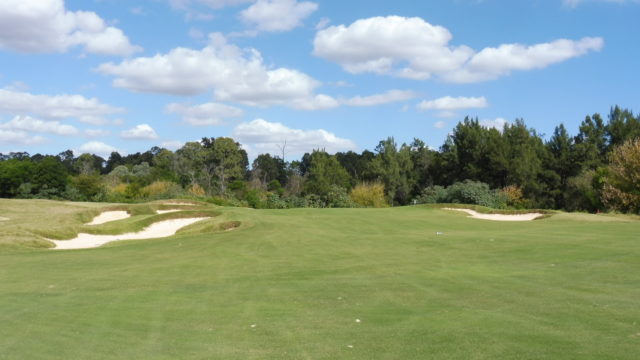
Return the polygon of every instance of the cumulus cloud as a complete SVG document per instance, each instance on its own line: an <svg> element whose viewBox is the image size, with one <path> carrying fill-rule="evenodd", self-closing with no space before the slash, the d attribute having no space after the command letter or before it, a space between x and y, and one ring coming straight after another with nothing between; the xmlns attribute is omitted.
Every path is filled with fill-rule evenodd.
<svg viewBox="0 0 640 360"><path fill-rule="evenodd" d="M95 98L88 99L80 95L57 95L53 96L45 95L35 95L30 93L5 89L0 89L0 113L5 113L13 115L32 115L49 119L56 119L75 118L82 122L93 124L102 124L108 122L106 116L122 112L125 110L101 103Z"/></svg>
<svg viewBox="0 0 640 360"><path fill-rule="evenodd" d="M240 142L247 150L250 154L266 153L277 154L281 153L280 147L286 140L286 149L289 154L301 154L317 149L324 149L328 152L332 153L340 151L357 150L356 144L351 140L338 137L334 134L322 129L316 130L309 130L293 129L276 122L272 123L262 119L257 119L250 122L238 125L233 131L232 137Z"/></svg>
<svg viewBox="0 0 640 360"><path fill-rule="evenodd" d="M494 128L500 131L502 131L505 125L509 123L509 121L503 118L499 117L500 118L492 119L485 119L480 121L480 125L487 128Z"/></svg>
<svg viewBox="0 0 640 360"><path fill-rule="evenodd" d="M258 0L258 1L240 13L240 18L246 23L260 31L275 32L281 32L291 30L302 25L303 20L318 9L318 4L311 2L298 2L295 0Z"/></svg>
<svg viewBox="0 0 640 360"><path fill-rule="evenodd" d="M185 143L184 141L171 140L169 141L162 142L160 146L163 148L165 148L171 150L176 150L182 147Z"/></svg>
<svg viewBox="0 0 640 360"><path fill-rule="evenodd" d="M192 95L201 94L213 89L215 98L220 101L234 102L252 106L265 106L278 104L292 106L299 102L312 102L315 97L314 90L320 85L318 81L299 71L285 68L272 68L265 65L260 53L254 49L242 49L228 43L222 34L210 34L210 44L201 50L182 48L176 48L165 54L159 54L152 57L142 57L123 61L119 64L107 63L99 66L97 70L104 74L115 76L114 86L127 89L135 92L160 93L175 95Z"/></svg>
<svg viewBox="0 0 640 360"><path fill-rule="evenodd" d="M122 138L132 140L153 140L159 138L156 132L150 125L146 124L140 124L131 129L123 131L119 134Z"/></svg>
<svg viewBox="0 0 640 360"><path fill-rule="evenodd" d="M27 131L31 133L46 133L64 136L71 136L76 135L80 132L76 128L70 125L60 123L59 121L45 121L26 116L17 116L5 123L0 123L0 129Z"/></svg>
<svg viewBox="0 0 640 360"><path fill-rule="evenodd" d="M432 110L451 111L474 108L484 108L488 106L488 103L485 97L456 97L446 96L433 100L425 100L419 103L416 107L420 110Z"/></svg>
<svg viewBox="0 0 640 360"><path fill-rule="evenodd" d="M228 118L235 118L243 116L244 114L243 110L235 107L217 103L208 103L197 105L193 105L177 103L171 103L166 106L165 110L169 113L173 113L181 116L182 120L187 123L194 126L214 126L223 124L224 120Z"/></svg>
<svg viewBox="0 0 640 360"><path fill-rule="evenodd" d="M446 126L446 122L442 121L437 121L434 125L434 127L438 129L442 129Z"/></svg>
<svg viewBox="0 0 640 360"><path fill-rule="evenodd" d="M396 102L406 101L417 97L416 93L412 91L395 90L391 90L385 93L368 96L358 96L342 101L342 103L349 106L362 107L374 106Z"/></svg>
<svg viewBox="0 0 640 360"><path fill-rule="evenodd" d="M110 131L101 129L87 129L83 132L85 137L90 138L95 138L104 137L110 135L111 133Z"/></svg>
<svg viewBox="0 0 640 360"><path fill-rule="evenodd" d="M175 8L180 9L185 9L195 4L203 5L213 9L220 9L229 6L236 6L241 4L254 2L256 0L169 0L170 5Z"/></svg>
<svg viewBox="0 0 640 360"><path fill-rule="evenodd" d="M94 12L82 11L67 11L63 0L3 0L0 4L0 48L12 50L24 53L40 53L65 52L75 46L81 46L86 52L98 54L128 56L143 49L138 46L132 45L126 35L118 28L106 25L105 21Z"/></svg>
<svg viewBox="0 0 640 360"><path fill-rule="evenodd" d="M495 79L509 74L513 71L541 68L595 51L599 51L603 46L603 39L587 37L577 41L562 39L551 42L529 46L518 44L504 44L494 48L486 48L478 52L465 45L457 46L449 45L453 35L444 27L433 25L417 17L409 18L396 16L361 19L348 26L342 25L334 26L318 31L314 41L314 55L338 63L348 72L356 74L367 72L420 80L424 80L436 77L448 82L469 83Z"/></svg>
<svg viewBox="0 0 640 360"><path fill-rule="evenodd" d="M46 142L45 138L41 136L33 136L24 131L8 130L0 128L0 144L8 144L31 145L40 144Z"/></svg>
<svg viewBox="0 0 640 360"><path fill-rule="evenodd" d="M118 152L122 154L122 152L110 145L97 141L91 141L80 146L79 150L73 153L85 154L84 153L94 154L100 156L104 158L108 158L112 152Z"/></svg>

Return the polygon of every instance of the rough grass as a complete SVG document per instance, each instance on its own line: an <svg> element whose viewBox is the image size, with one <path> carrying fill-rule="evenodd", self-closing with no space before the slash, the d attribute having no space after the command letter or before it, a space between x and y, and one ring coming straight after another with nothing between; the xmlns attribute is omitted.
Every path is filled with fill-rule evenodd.
<svg viewBox="0 0 640 360"><path fill-rule="evenodd" d="M631 217L622 222L594 215L598 221L558 214L544 220L516 223L482 221L432 207L418 206L382 209L318 209L264 210L213 208L221 214L210 223L194 224L204 229L221 228L225 222L241 222L237 230L194 234L190 228L171 238L111 243L101 248L69 251L0 247L0 358L105 359L109 358L166 359L530 359L636 359L640 349L640 223ZM46 226L35 217L27 220L30 211L42 214L64 211L68 215L110 205L15 202L0 201L0 217L23 218L20 230L10 221L0 223L0 230L9 225L13 232Z"/></svg>

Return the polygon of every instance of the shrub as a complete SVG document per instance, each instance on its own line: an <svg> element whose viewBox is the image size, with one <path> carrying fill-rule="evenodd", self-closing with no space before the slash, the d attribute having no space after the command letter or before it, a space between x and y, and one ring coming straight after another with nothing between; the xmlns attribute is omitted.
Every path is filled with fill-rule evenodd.
<svg viewBox="0 0 640 360"><path fill-rule="evenodd" d="M442 203L447 202L447 190L441 186L437 185L435 186L430 186L426 188L422 191L421 196L417 200L418 203L425 204L429 204Z"/></svg>
<svg viewBox="0 0 640 360"><path fill-rule="evenodd" d="M348 208L355 207L355 203L351 200L345 188L337 185L331 185L325 199L326 200L325 205L330 208Z"/></svg>
<svg viewBox="0 0 640 360"><path fill-rule="evenodd" d="M262 207L262 202L259 190L255 189L251 189L253 190L249 190L246 194L245 199L250 207L255 208L257 209Z"/></svg>
<svg viewBox="0 0 640 360"><path fill-rule="evenodd" d="M385 207L389 206L385 199L384 186L382 183L361 183L356 186L350 193L350 199L355 203L361 206L366 207L371 207L378 208Z"/></svg>
<svg viewBox="0 0 640 360"><path fill-rule="evenodd" d="M630 140L617 147L611 152L610 159L610 164L607 170L608 174L606 177L602 195L603 202L612 209L616 210L634 212L640 212L640 138L634 140Z"/></svg>
<svg viewBox="0 0 640 360"><path fill-rule="evenodd" d="M270 193L267 197L265 206L270 209L285 209L289 207L286 201L285 201L276 193Z"/></svg>
<svg viewBox="0 0 640 360"><path fill-rule="evenodd" d="M81 174L71 179L71 185L76 188L81 195L85 200L92 200L99 194L103 191L103 186L99 175L91 174Z"/></svg>
<svg viewBox="0 0 640 360"><path fill-rule="evenodd" d="M194 184L190 186L188 191L189 191L190 194L197 197L202 197L205 195L205 191L203 187L198 184Z"/></svg>
<svg viewBox="0 0 640 360"><path fill-rule="evenodd" d="M141 191L141 195L146 198L152 199L169 198L173 198L178 196L182 192L182 188L176 183L169 181L156 181L151 184L142 188Z"/></svg>
<svg viewBox="0 0 640 360"><path fill-rule="evenodd" d="M502 196L506 199L506 204L518 208L524 208L525 201L522 188L518 186L514 185L509 185L511 186L504 187L501 191Z"/></svg>
<svg viewBox="0 0 640 360"><path fill-rule="evenodd" d="M494 208L502 208L506 207L506 197L499 192L491 190L488 184L469 180L465 180L464 182L458 182L447 188L447 201L452 203L473 204Z"/></svg>

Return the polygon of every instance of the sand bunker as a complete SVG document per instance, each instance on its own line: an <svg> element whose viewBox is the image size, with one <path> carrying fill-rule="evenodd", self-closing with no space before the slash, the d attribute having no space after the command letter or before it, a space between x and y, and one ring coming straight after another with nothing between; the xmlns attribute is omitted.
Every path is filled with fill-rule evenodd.
<svg viewBox="0 0 640 360"><path fill-rule="evenodd" d="M169 209L167 210L157 210L156 213L159 214L163 214L176 212L183 211L179 209Z"/></svg>
<svg viewBox="0 0 640 360"><path fill-rule="evenodd" d="M205 219L209 219L206 216L199 218L195 218L175 219L157 222L142 230L135 233L128 233L117 235L96 235L81 233L75 238L70 240L50 240L56 245L54 250L95 248L112 241L125 240L135 240L168 237L174 235L179 229Z"/></svg>
<svg viewBox="0 0 640 360"><path fill-rule="evenodd" d="M516 214L512 215L498 214L482 214L470 209L446 208L442 209L447 210L459 211L464 212L470 215L470 217L478 219L498 221L530 221L544 215L540 213Z"/></svg>
<svg viewBox="0 0 640 360"><path fill-rule="evenodd" d="M125 211L108 211L102 213L94 218L91 222L85 225L98 225L113 221L125 219L131 216Z"/></svg>
<svg viewBox="0 0 640 360"><path fill-rule="evenodd" d="M176 206L196 206L197 204L190 203L184 202L172 202L168 203L164 203L161 205Z"/></svg>

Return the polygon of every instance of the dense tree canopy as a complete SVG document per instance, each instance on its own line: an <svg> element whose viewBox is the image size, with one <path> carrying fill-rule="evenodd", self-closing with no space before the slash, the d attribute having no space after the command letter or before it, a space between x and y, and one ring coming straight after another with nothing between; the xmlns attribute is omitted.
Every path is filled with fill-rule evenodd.
<svg viewBox="0 0 640 360"><path fill-rule="evenodd" d="M438 152L417 138L408 144L399 144L391 137L381 141L373 151L328 153L319 149L303 155L300 160L288 162L276 155L260 154L249 164L247 153L234 139L224 137L207 138L187 143L176 151L155 147L145 152L125 155L114 152L106 159L90 154L75 155L70 149L54 156L21 152L0 155L0 197L33 197L99 201L131 201L176 196L202 196L229 204L279 208L299 206L352 206L379 203L382 189L387 204L395 205L471 198L489 204L595 211L611 209L640 212L636 174L638 140L640 136L640 118L629 111L616 106L611 109L606 123L599 114L584 117L574 137L561 123L547 140L519 118L499 129L484 126L475 118L468 117L457 124ZM353 188L357 189L352 202L347 194Z"/></svg>

